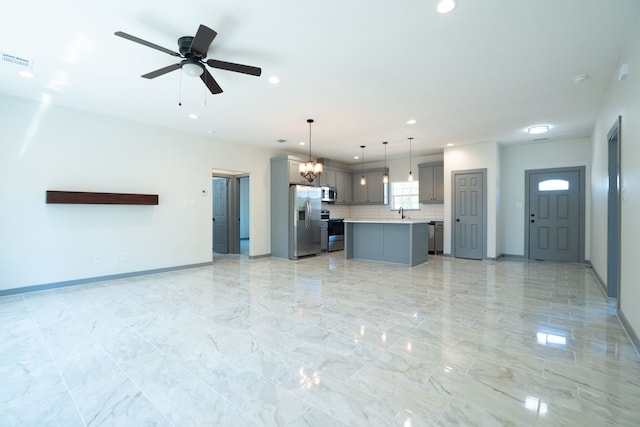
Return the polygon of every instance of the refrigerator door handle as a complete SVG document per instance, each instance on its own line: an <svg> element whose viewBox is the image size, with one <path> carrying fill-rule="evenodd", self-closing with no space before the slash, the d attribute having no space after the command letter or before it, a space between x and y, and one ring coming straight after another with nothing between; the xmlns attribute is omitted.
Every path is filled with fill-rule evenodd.
<svg viewBox="0 0 640 427"><path fill-rule="evenodd" d="M305 219L305 226L308 230L310 228L311 214L311 204L309 200L306 200L305 203L306 214Z"/></svg>

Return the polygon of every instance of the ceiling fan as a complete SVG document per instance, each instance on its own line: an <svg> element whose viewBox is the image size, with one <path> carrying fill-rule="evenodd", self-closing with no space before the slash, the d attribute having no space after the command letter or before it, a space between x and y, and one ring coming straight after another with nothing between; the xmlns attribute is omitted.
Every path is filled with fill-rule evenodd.
<svg viewBox="0 0 640 427"><path fill-rule="evenodd" d="M215 31L203 25L200 25L194 37L188 36L180 37L177 42L179 53L147 41L121 31L114 32L115 35L160 51L176 57L183 58L179 63L173 64L145 74L140 77L152 79L181 68L187 74L194 77L199 76L212 94L223 93L222 89L210 73L204 66L204 63L210 67L257 76L261 76L261 68L234 63L211 59L205 60L210 46L217 34Z"/></svg>

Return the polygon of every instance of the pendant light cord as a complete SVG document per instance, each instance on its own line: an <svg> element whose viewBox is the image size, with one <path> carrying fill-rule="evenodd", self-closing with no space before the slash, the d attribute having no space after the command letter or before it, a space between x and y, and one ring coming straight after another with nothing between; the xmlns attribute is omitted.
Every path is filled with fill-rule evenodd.
<svg viewBox="0 0 640 427"><path fill-rule="evenodd" d="M311 124L315 121L312 119L308 119L307 121L309 124L309 161L312 161L311 154Z"/></svg>

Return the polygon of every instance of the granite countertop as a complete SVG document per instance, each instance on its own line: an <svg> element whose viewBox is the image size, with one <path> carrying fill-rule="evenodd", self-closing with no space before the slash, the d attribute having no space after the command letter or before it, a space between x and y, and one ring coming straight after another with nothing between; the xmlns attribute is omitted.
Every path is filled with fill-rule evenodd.
<svg viewBox="0 0 640 427"><path fill-rule="evenodd" d="M344 219L344 223L378 223L401 224L422 224L431 222L431 220L425 219L411 219L389 218L368 219L354 218L348 218Z"/></svg>

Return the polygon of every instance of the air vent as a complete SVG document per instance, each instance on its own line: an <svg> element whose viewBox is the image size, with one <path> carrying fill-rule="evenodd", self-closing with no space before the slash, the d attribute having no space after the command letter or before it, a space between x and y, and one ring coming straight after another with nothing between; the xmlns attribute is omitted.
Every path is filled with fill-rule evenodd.
<svg viewBox="0 0 640 427"><path fill-rule="evenodd" d="M539 138L533 139L534 142L545 141L549 139L550 138L546 138L547 137L543 138Z"/></svg>
<svg viewBox="0 0 640 427"><path fill-rule="evenodd" d="M31 62L30 60L11 55L2 53L2 61L12 63L22 67L31 68Z"/></svg>

